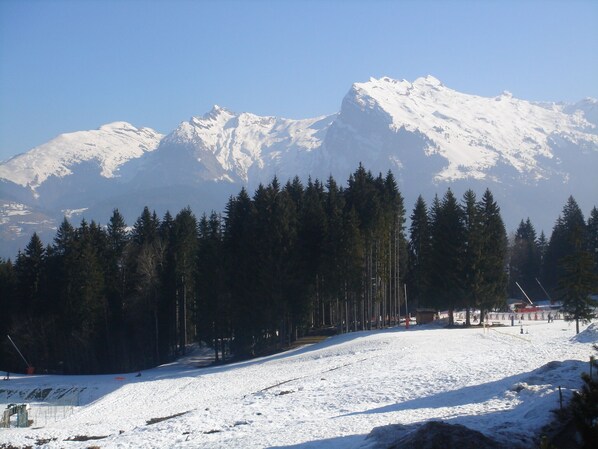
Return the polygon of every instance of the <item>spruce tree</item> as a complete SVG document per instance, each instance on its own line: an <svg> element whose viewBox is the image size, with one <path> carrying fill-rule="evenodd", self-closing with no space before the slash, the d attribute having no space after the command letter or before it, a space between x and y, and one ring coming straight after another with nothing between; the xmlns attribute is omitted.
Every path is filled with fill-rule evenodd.
<svg viewBox="0 0 598 449"><path fill-rule="evenodd" d="M598 306L598 302L591 299L591 294L596 283L596 276L594 272L594 263L591 254L587 251L583 250L579 250L565 257L562 261L563 274L559 280L559 284L565 317L566 320L574 320L576 324L576 333L579 333L579 321L586 323L595 318L594 308Z"/></svg>
<svg viewBox="0 0 598 449"><path fill-rule="evenodd" d="M166 260L166 248L160 234L160 223L155 213L151 214L146 206L141 215L136 221L131 233L130 242L127 246L126 254L127 264L127 291L124 306L124 314L123 323L127 331L126 337L128 344L128 362L133 366L147 367L157 363L162 357L160 350L160 317L158 313L160 300L159 293L162 289L162 273Z"/></svg>
<svg viewBox="0 0 598 449"><path fill-rule="evenodd" d="M341 241L343 229L343 217L344 199L342 193L333 177L331 175L326 182L326 192L324 200L325 224L326 231L322 249L322 275L325 281L322 287L322 293L328 301L334 301L336 308L337 320L341 322L345 321L347 312L347 302L344 296L345 291L342 279L341 268L342 261L341 256ZM343 332L347 327L342 327Z"/></svg>
<svg viewBox="0 0 598 449"><path fill-rule="evenodd" d="M17 278L17 292L19 297L18 308L22 314L30 315L34 313L43 302L44 296L44 284L46 280L46 251L37 233L34 233L26 247L23 253L18 254L15 267Z"/></svg>
<svg viewBox="0 0 598 449"><path fill-rule="evenodd" d="M17 361L18 355L15 354L6 337L13 325L13 320L17 320L15 295L16 289L16 276L14 266L10 259L6 260L0 258L0 293L0 310L2 310L2 319L0 319L0 353L0 360L2 360L4 369L10 370L14 371L17 367L21 368Z"/></svg>
<svg viewBox="0 0 598 449"><path fill-rule="evenodd" d="M408 276L410 297L415 304L425 303L428 292L429 284L429 271L431 248L431 242L430 227L427 206L421 194L417 200L411 215L409 250L409 267Z"/></svg>
<svg viewBox="0 0 598 449"><path fill-rule="evenodd" d="M598 209L595 207L593 207L589 216L587 226L587 249L590 254L593 255L594 265L594 272L598 279ZM598 283L594 287L594 291L597 292L598 290Z"/></svg>
<svg viewBox="0 0 598 449"><path fill-rule="evenodd" d="M481 281L480 294L476 305L480 308L482 314L490 308L504 307L506 302L506 293L507 283L506 268L508 249L506 230L500 214L500 209L495 201L491 192L488 188L477 206L480 223L480 265Z"/></svg>
<svg viewBox="0 0 598 449"><path fill-rule="evenodd" d="M515 283L517 282L531 297L541 297L542 293L537 284L536 279L540 276L541 270L541 254L535 229L529 218L524 222L522 219L517 230L511 247L510 256L510 283L509 288L511 296L518 297L525 301L520 290Z"/></svg>
<svg viewBox="0 0 598 449"><path fill-rule="evenodd" d="M343 287L343 294L347 307L347 314L350 318L347 323L347 326L351 326L354 331L358 330L359 322L364 328L363 318L360 313L358 304L362 298L363 290L363 284L361 280L364 266L365 245L359 229L359 222L356 210L352 207L344 210L343 216L343 220L340 249L340 262L341 283Z"/></svg>
<svg viewBox="0 0 598 449"><path fill-rule="evenodd" d="M57 230L56 235L54 239L53 252L54 255L64 256L72 246L75 236L75 231L73 227L65 216L61 224Z"/></svg>
<svg viewBox="0 0 598 449"><path fill-rule="evenodd" d="M482 289L484 288L483 281L482 253L483 241L481 215L477 205L476 194L470 189L465 192L462 205L465 231L465 245L463 257L463 270L464 288L463 304L466 309L466 326L471 325L470 312L472 308L479 305L481 301Z"/></svg>
<svg viewBox="0 0 598 449"><path fill-rule="evenodd" d="M256 278L259 262L256 258L256 240L254 236L256 213L255 207L245 188L242 188L238 195L229 199L225 209L223 242L225 269L225 277L231 299L231 320L234 337L231 343L234 354L238 357L245 357L254 354L254 334L258 332L259 326L259 315L263 310L258 302L252 300L256 298L257 284Z"/></svg>
<svg viewBox="0 0 598 449"><path fill-rule="evenodd" d="M586 373L582 373L582 379L584 383L581 390L575 393L571 402L571 407L574 423L581 437L582 443L581 449L594 449L598 440L598 364L595 357L591 357L590 360L590 374ZM598 345L594 345L594 349L598 352Z"/></svg>
<svg viewBox="0 0 598 449"><path fill-rule="evenodd" d="M384 187L382 192L383 216L383 221L378 238L381 249L380 254L380 270L382 279L389 287L383 291L388 293L382 313L384 321L386 316L398 318L401 299L404 290L401 284L406 282L409 268L409 244L405 235L405 218L406 212L403 197L393 174L389 169L384 180ZM417 296L411 304L417 306Z"/></svg>
<svg viewBox="0 0 598 449"><path fill-rule="evenodd" d="M161 358L166 361L178 353L178 345L179 339L177 333L178 326L177 291L177 280L175 259L174 236L174 219L170 212L166 211L160 224L158 229L158 233L164 255L162 267L160 271L160 300L158 306L159 323L158 330L160 337L159 342L160 346L159 349Z"/></svg>
<svg viewBox="0 0 598 449"><path fill-rule="evenodd" d="M118 209L114 209L106 228L105 279L109 319L107 342L107 348L113 369L122 370L126 368L121 362L124 358L122 342L124 338L123 305L126 300L126 281L127 277L126 248L129 243L129 236L124 218Z"/></svg>
<svg viewBox="0 0 598 449"><path fill-rule="evenodd" d="M215 360L219 361L220 357L224 358L224 349L223 344L224 338L229 336L230 322L230 309L229 298L227 294L222 254L223 248L222 224L218 214L213 211L209 218L204 214L199 221L198 230L198 265L197 269L198 313L197 318L198 334L200 338L213 346L215 354Z"/></svg>
<svg viewBox="0 0 598 449"><path fill-rule="evenodd" d="M175 275L176 280L179 318L178 322L179 348L184 352L187 345L195 340L196 332L194 324L196 320L196 299L197 290L195 284L197 269L197 250L198 246L197 231L197 221L191 210L187 207L178 213L174 221L173 237L172 244L174 253Z"/></svg>
<svg viewBox="0 0 598 449"><path fill-rule="evenodd" d="M134 225L132 233L132 238L137 244L150 243L154 242L158 236L160 223L154 211L152 215L147 206L145 206L141 215L137 220Z"/></svg>
<svg viewBox="0 0 598 449"><path fill-rule="evenodd" d="M564 207L561 227L558 231L561 239L560 246L562 257L557 261L558 273L558 283L560 296L563 302L563 309L568 320L574 320L576 324L576 331L579 332L579 321L586 322L593 318L593 308L597 304L589 297L596 283L596 278L593 255L588 249L588 233L582 212L574 199L570 197Z"/></svg>
<svg viewBox="0 0 598 449"><path fill-rule="evenodd" d="M310 296L313 300L312 309L315 315L315 326L324 326L326 317L324 311L325 307L324 302L323 285L327 281L323 273L323 254L322 250L327 233L322 188L317 180L315 184L309 179L304 195L298 223L297 247L301 273L307 288L302 294ZM295 311L299 316L307 311L299 309ZM297 307L304 301L298 300Z"/></svg>
<svg viewBox="0 0 598 449"><path fill-rule="evenodd" d="M68 373L88 373L106 371L106 367L102 362L105 348L106 299L104 282L105 276L102 257L103 248L99 247L98 243L102 239L96 234L102 232L94 222L89 224L84 219L76 230L72 249L64 260L66 273L68 273L61 300L62 341L63 351L64 370Z"/></svg>
<svg viewBox="0 0 598 449"><path fill-rule="evenodd" d="M431 212L431 245L432 249L430 269L430 289L432 300L438 309L448 309L449 315L449 326L454 324L453 310L464 305L463 296L464 279L463 274L466 234L464 223L463 213L452 191L448 189L441 202L435 199Z"/></svg>
<svg viewBox="0 0 598 449"><path fill-rule="evenodd" d="M127 226L123 216L118 209L114 209L111 217L107 226L107 234L108 244L113 253L118 257L121 257L128 240L128 235Z"/></svg>

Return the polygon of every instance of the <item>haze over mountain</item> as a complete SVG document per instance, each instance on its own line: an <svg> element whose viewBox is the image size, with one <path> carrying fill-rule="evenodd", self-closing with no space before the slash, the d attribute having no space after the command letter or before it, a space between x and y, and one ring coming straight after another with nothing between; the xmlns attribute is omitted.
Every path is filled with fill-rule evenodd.
<svg viewBox="0 0 598 449"><path fill-rule="evenodd" d="M507 92L491 98L461 93L447 87L431 75L411 82L382 78L354 84L343 100L339 114L296 120L233 112L217 106L202 117L193 117L165 136L148 128L137 128L123 121L105 125L98 130L65 134L0 164L0 256L13 257L35 230L48 242L65 214L76 222L82 217L106 223L113 209L118 207L131 225L146 204L160 215L169 210L174 213L189 204L196 215L213 210L222 211L229 195L237 193L244 184L251 190L277 176L282 183L295 176L325 179L331 174L342 185L360 162L375 174L391 170L397 178L409 216L419 193L430 203L436 193L441 197L449 186L459 197L468 187L480 194L489 187L501 208L508 231L514 230L519 220L530 217L537 229L549 233L569 194L574 196L586 214L597 204L598 180L598 100L587 98L575 104L535 103L515 98Z"/></svg>

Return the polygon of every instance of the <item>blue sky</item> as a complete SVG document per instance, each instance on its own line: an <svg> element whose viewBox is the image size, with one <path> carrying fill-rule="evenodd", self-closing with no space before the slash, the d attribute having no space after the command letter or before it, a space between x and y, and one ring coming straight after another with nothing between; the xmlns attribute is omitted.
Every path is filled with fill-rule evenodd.
<svg viewBox="0 0 598 449"><path fill-rule="evenodd" d="M235 111L295 118L307 118L336 112L352 83L383 76L411 80L431 73L452 89L491 97L507 89L521 99L574 102L588 96L598 98L598 1L382 1L248 0L244 1L22 0L0 0L0 161L27 150L65 132L95 128L119 119L167 133L192 115L204 115L215 103Z"/></svg>

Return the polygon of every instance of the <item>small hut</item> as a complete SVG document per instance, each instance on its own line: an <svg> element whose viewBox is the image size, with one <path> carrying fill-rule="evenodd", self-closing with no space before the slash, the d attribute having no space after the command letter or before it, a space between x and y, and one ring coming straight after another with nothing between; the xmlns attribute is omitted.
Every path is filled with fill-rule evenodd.
<svg viewBox="0 0 598 449"><path fill-rule="evenodd" d="M426 324L428 323L433 322L436 314L436 310L435 309L427 308L419 308L417 309L416 310L416 316L417 324Z"/></svg>

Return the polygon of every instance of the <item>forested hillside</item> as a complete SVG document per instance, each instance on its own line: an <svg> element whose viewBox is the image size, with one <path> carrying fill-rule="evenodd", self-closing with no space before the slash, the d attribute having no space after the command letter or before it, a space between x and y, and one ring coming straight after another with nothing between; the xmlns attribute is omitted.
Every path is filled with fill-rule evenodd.
<svg viewBox="0 0 598 449"><path fill-rule="evenodd" d="M275 177L267 186L260 185L252 195L244 189L229 199L222 214L215 212L197 218L189 208L159 217L146 207L130 229L116 209L105 226L83 220L76 228L65 218L51 243L46 246L35 233L14 262L0 259L0 335L0 367L13 371L24 371L24 363L4 335L10 334L37 371L75 373L126 372L157 365L183 354L187 345L200 340L213 346L217 360L227 356L242 358L278 350L314 329L330 328L342 332L394 325L405 312L406 298L411 311L420 305L440 310L505 308L507 295L520 295L515 282L528 288L534 297L564 298L574 315L588 300L586 294L597 290L598 211L594 207L587 222L573 198L569 199L548 240L543 233L538 237L530 219L523 221L509 242L498 205L488 189L479 200L470 189L459 202L450 189L427 205L421 196L415 204L407 226L405 205L392 173L375 176L360 165L343 188L331 177L324 183L310 179L304 186L298 177L282 186ZM570 292L584 280L585 296ZM547 291L537 295L536 286L544 286Z"/></svg>

